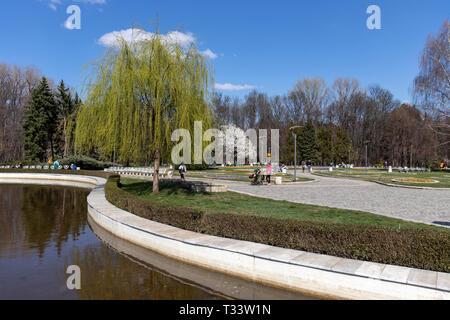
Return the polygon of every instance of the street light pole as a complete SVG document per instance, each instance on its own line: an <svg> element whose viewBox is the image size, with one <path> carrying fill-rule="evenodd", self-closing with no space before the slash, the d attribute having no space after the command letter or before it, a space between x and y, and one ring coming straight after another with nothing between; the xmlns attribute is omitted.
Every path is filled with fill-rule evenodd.
<svg viewBox="0 0 450 320"><path fill-rule="evenodd" d="M297 156L297 150L296 146L297 140L297 135L294 131L293 136L294 134L294 182L296 182L296 176L297 178L296 172Z"/></svg>
<svg viewBox="0 0 450 320"><path fill-rule="evenodd" d="M366 158L365 160L366 164L366 168L368 168L368 144L370 141L368 140L366 141L364 141L365 147Z"/></svg>
<svg viewBox="0 0 450 320"><path fill-rule="evenodd" d="M366 153L365 159L366 159L365 163L366 169L368 166L368 147L366 143L365 148L365 155Z"/></svg>
<svg viewBox="0 0 450 320"><path fill-rule="evenodd" d="M297 163L297 150L296 146L297 142L297 135L295 131L293 131L294 141L294 182L296 182L297 174L297 169L296 171ZM303 126L295 126L293 127L292 127L288 130L293 130L299 128L303 128Z"/></svg>

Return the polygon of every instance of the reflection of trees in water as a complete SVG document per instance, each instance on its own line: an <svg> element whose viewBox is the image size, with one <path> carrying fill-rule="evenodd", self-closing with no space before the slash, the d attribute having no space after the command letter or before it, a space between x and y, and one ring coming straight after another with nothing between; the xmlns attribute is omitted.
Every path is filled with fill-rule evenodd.
<svg viewBox="0 0 450 320"><path fill-rule="evenodd" d="M182 283L136 263L110 249L104 245L93 247L84 247L81 251L77 248L72 249L70 265L78 265L81 270L81 290L77 291L81 299L112 299L116 300L129 299L176 300L183 300L212 299L211 295L199 289ZM65 271L69 264L67 260L65 266Z"/></svg>
<svg viewBox="0 0 450 320"><path fill-rule="evenodd" d="M85 229L87 222L87 205L86 198L89 191L73 188L50 186L23 186L21 192L23 193L22 208L21 212L26 236L26 240L30 248L38 248L41 258L46 248L52 243L58 248L58 254L60 254L62 244L68 241L70 236L75 241Z"/></svg>
<svg viewBox="0 0 450 320"><path fill-rule="evenodd" d="M0 185L0 253L16 253L18 248L24 242L25 234L21 216L20 213L20 209L17 204L22 202L23 194L21 191L21 186Z"/></svg>

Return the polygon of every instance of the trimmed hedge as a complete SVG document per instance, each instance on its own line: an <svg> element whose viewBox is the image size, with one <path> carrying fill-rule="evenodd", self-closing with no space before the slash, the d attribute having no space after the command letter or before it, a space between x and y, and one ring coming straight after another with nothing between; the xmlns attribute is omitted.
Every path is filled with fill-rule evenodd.
<svg viewBox="0 0 450 320"><path fill-rule="evenodd" d="M182 207L169 206L143 199L121 189L120 182L120 177L111 177L105 186L106 197L110 202L122 209L151 220L188 230L223 237L260 243L286 248L336 256L345 258L382 263L443 272L450 272L450 231L405 229L398 230L397 228L311 222L232 214L205 214L199 210Z"/></svg>
<svg viewBox="0 0 450 320"><path fill-rule="evenodd" d="M64 166L65 165L69 165L69 166L73 163L77 165L79 167L86 170L102 170L109 167L118 166L118 165L111 162L105 162L97 160L96 159L84 156L72 156L59 160L60 165Z"/></svg>
<svg viewBox="0 0 450 320"><path fill-rule="evenodd" d="M0 169L0 173L31 173L54 174L64 174L79 175L94 176L103 178L107 179L111 177L118 177L118 175L114 173L102 171L75 170L52 170L26 169Z"/></svg>
<svg viewBox="0 0 450 320"><path fill-rule="evenodd" d="M398 265L422 269L446 272L450 272L449 243L450 232L430 230L397 229L393 228L357 225L332 224L291 220L284 220L262 217L227 214L204 215L202 227L206 233L231 238L261 243L281 247L359 260Z"/></svg>

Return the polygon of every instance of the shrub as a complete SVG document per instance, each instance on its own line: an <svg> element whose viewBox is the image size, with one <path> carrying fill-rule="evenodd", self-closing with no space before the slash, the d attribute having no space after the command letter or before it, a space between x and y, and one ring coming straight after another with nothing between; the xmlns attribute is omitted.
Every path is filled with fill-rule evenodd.
<svg viewBox="0 0 450 320"><path fill-rule="evenodd" d="M190 164L186 165L187 170L190 171L196 171L207 170L209 169L209 165L205 163L201 164ZM174 167L178 170L179 165Z"/></svg>
<svg viewBox="0 0 450 320"><path fill-rule="evenodd" d="M101 177L107 179L114 176L118 177L116 174L108 172L100 171L75 170L52 170L26 169L0 169L0 173L41 173L60 174L81 175Z"/></svg>
<svg viewBox="0 0 450 320"><path fill-rule="evenodd" d="M445 231L406 229L399 230L394 228L357 225L350 225L275 219L271 218L228 214L213 214L204 216L202 227L205 233L231 238L261 243L281 247L360 260L399 265L445 272L450 272L449 241L449 233Z"/></svg>
<svg viewBox="0 0 450 320"><path fill-rule="evenodd" d="M61 160L59 160L60 165L64 166L65 165L70 165L73 163L77 165L79 167L86 170L101 170L114 166L118 166L118 165L111 162L105 162L94 159L89 157L83 156L70 156L72 157L65 158Z"/></svg>

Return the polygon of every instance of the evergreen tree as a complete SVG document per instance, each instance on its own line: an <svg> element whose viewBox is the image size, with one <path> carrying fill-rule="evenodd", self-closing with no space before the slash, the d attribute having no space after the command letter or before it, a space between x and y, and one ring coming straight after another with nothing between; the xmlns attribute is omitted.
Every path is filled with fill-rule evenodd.
<svg viewBox="0 0 450 320"><path fill-rule="evenodd" d="M298 141L301 158L306 161L310 160L312 162L317 162L319 158L319 147L317 142L315 129L312 121L308 121L305 126L301 131L301 133L299 137L299 141Z"/></svg>
<svg viewBox="0 0 450 320"><path fill-rule="evenodd" d="M74 148L75 134L78 111L82 108L83 104L82 100L79 97L77 92L75 92L75 96L73 99L72 104L73 106L73 110L68 118L67 125L67 134L68 154L73 156L74 152Z"/></svg>
<svg viewBox="0 0 450 320"><path fill-rule="evenodd" d="M320 156L320 158L322 165L327 165L331 163L333 161L334 157L333 134L332 128L329 126L330 127L320 129L318 133L318 141Z"/></svg>
<svg viewBox="0 0 450 320"><path fill-rule="evenodd" d="M76 100L72 99L72 96L68 89L70 88L66 88L63 80L61 80L60 84L57 89L56 96L56 101L59 115L58 116L59 120L58 133L58 142L62 142L63 156L66 157L69 155L70 150L71 132L69 132L70 126L69 122L72 121L73 115L75 111L76 107L76 103L78 103L78 96L76 96Z"/></svg>
<svg viewBox="0 0 450 320"><path fill-rule="evenodd" d="M340 127L337 131L336 136L335 157L336 163L348 163L352 161L349 158L352 151L352 144L349 136L345 131L344 129Z"/></svg>
<svg viewBox="0 0 450 320"><path fill-rule="evenodd" d="M286 130L288 131L286 135L287 139L285 140L287 140L282 150L283 157L281 159L283 163L293 164L294 162L294 155L295 151L294 144L294 133L296 133L297 137L297 163L298 165L301 161L300 162L301 156L299 146L299 137L301 132L301 128L296 128L292 130ZM288 124L287 128L289 129L292 126Z"/></svg>
<svg viewBox="0 0 450 320"><path fill-rule="evenodd" d="M54 156L53 143L54 134L56 130L56 124L57 110L53 94L49 86L47 79L44 76L37 87L33 90L31 99L24 112L24 123L23 127L24 131L24 146L26 159L37 161L45 161L48 145L50 144L52 158Z"/></svg>

